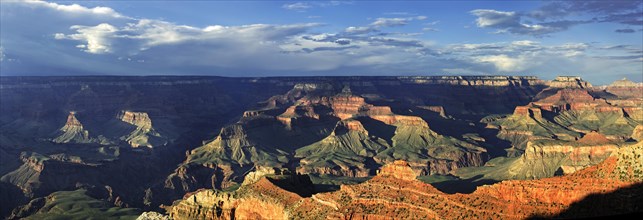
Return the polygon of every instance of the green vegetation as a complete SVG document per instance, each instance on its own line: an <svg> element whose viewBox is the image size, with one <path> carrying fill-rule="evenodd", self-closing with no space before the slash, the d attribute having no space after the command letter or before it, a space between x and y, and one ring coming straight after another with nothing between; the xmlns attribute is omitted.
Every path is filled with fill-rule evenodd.
<svg viewBox="0 0 643 220"><path fill-rule="evenodd" d="M566 111L555 117L554 120L561 125L576 130L582 131L586 133L592 131L597 131L603 134L608 135L629 136L639 123L632 119L624 116L622 112L610 112L598 113L594 111Z"/></svg>
<svg viewBox="0 0 643 220"><path fill-rule="evenodd" d="M135 219L141 214L140 210L132 208L123 208L115 207L104 201L93 198L87 195L86 190L67 191L61 191L53 193L46 197L46 201L43 207L38 210L35 214L25 218L37 220L44 219Z"/></svg>

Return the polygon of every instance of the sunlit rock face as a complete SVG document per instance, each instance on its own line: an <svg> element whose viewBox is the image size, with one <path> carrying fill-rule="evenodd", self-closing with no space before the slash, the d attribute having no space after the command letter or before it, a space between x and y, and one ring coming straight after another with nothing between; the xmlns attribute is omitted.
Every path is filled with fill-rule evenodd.
<svg viewBox="0 0 643 220"><path fill-rule="evenodd" d="M560 88L588 88L593 86L590 83L585 81L580 78L582 77L574 76L558 76L553 80L549 82L549 86L551 87Z"/></svg>
<svg viewBox="0 0 643 220"><path fill-rule="evenodd" d="M131 124L140 128L144 130L148 130L152 128L152 122L147 113L143 112L122 111L117 115L117 119L118 118L124 122Z"/></svg>
<svg viewBox="0 0 643 220"><path fill-rule="evenodd" d="M425 219L463 218L469 217L499 219L523 219L536 216L573 218L620 213L630 213L641 208L635 205L637 199L632 197L632 193L640 193L643 178L640 174L643 164L628 159L643 153L641 143L622 147L612 152L604 161L569 175L535 180L511 180L479 187L471 194L446 194L427 184L414 179L410 169L401 161L384 166L379 175L364 183L353 185L343 185L340 190L335 192L315 194L312 200L304 200L303 204L296 208L295 216L315 216L311 218L349 218L354 217L380 219L400 218ZM603 194L595 200L586 200L588 195ZM618 201L619 207L608 207L612 201ZM588 208L597 210L587 212Z"/></svg>
<svg viewBox="0 0 643 220"><path fill-rule="evenodd" d="M398 161L394 161L392 164L388 164L384 165L378 173L378 176L385 177L390 177L405 180L415 180L418 175L412 170L407 161L399 160Z"/></svg>

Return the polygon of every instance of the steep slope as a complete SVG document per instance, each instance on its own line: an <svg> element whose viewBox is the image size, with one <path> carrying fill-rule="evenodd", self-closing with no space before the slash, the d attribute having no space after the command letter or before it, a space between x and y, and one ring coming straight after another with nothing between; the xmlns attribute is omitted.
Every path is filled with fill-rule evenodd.
<svg viewBox="0 0 643 220"><path fill-rule="evenodd" d="M370 135L364 128L360 121L352 119L347 119L339 122L331 134L327 137L316 143L297 149L295 156L301 158L298 172L303 173L329 174L338 176L361 177L369 176L374 165L370 159L378 153L389 147L388 143L383 139Z"/></svg>
<svg viewBox="0 0 643 220"><path fill-rule="evenodd" d="M419 117L397 116L395 121L392 125L396 127L395 132L392 138L392 147L381 152L373 158L380 164L386 164L391 163L396 160L405 160L412 164L412 168L419 174L423 175L442 174L446 174L461 167L476 166L480 166L487 160L486 150L471 143L438 134L430 129L427 123Z"/></svg>
<svg viewBox="0 0 643 220"><path fill-rule="evenodd" d="M83 126L80 122L76 117L76 112L70 112L67 118L66 124L53 134L54 138L52 138L52 142L57 143L89 143L96 142L96 140L89 137L89 132L83 128Z"/></svg>
<svg viewBox="0 0 643 220"><path fill-rule="evenodd" d="M502 118L496 118L488 121L488 127L499 129L498 136L499 138L510 141L512 144L512 148L507 150L508 152L508 156L517 156L523 153L526 147L528 141L540 139L552 139L573 140L580 137L579 133L570 130L554 122L552 122L543 117L542 109L534 106L518 106L510 117Z"/></svg>

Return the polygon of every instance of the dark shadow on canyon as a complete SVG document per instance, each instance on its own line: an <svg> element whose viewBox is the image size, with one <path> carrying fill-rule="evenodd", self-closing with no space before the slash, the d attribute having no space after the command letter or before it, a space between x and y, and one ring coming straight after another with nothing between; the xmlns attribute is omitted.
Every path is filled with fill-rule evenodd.
<svg viewBox="0 0 643 220"><path fill-rule="evenodd" d="M571 204L569 208L554 216L533 215L528 219L638 219L643 213L643 182L639 182L628 187L620 188L612 192L591 194L579 201Z"/></svg>

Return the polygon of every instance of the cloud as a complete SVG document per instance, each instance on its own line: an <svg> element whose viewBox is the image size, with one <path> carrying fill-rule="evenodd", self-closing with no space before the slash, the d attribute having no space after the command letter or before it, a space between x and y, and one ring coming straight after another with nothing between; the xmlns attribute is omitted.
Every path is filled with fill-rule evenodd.
<svg viewBox="0 0 643 220"><path fill-rule="evenodd" d="M478 27L509 27L520 26L520 17L514 12L509 12L499 11L487 9L477 9L470 12L478 17L476 21Z"/></svg>
<svg viewBox="0 0 643 220"><path fill-rule="evenodd" d="M295 2L297 3L285 4L281 7L288 10L300 11L304 11L308 9L312 8L312 5L308 4L309 3L299 2Z"/></svg>
<svg viewBox="0 0 643 220"><path fill-rule="evenodd" d="M643 49L640 45L604 45L576 42L546 44L532 40L521 40L480 44L465 44L437 45L429 39L407 32L395 33L386 31L388 28L428 19L423 16L375 19L362 27L349 27L337 32L324 32L321 24L315 23L220 25L190 26L162 20L129 17L112 9L95 9L82 6L66 7L62 4L54 3L3 2L1 9L3 13L0 56L2 60L1 71L2 75L56 74L60 75L79 74L83 75L94 74L148 75L153 74L247 76L286 75L380 75L400 74L407 75L464 73L471 74L514 74L518 72L539 73L543 78L561 72L587 72L600 80L610 79L601 74L626 73L641 73L640 59ZM498 17L485 16L485 28L508 27L521 28L519 24L552 26L551 21L530 23L505 17L523 16L517 12L486 11ZM421 27L432 28L435 22L424 21Z"/></svg>
<svg viewBox="0 0 643 220"><path fill-rule="evenodd" d="M508 33L524 35L542 36L548 34L563 31L569 29L570 27L578 24L587 23L587 21L556 21L531 24L523 22L523 15L516 12L499 11L487 9L478 9L470 11L470 13L477 16L476 23L478 27L485 28L492 28L500 30L496 33Z"/></svg>
<svg viewBox="0 0 643 220"><path fill-rule="evenodd" d="M570 15L588 14L595 15L610 15L617 14L629 11L640 11L641 7L643 4L641 1L603 1L599 0L579 1L570 0L572 1L554 1L548 2L539 8L528 13L529 16L535 18L543 20L550 19L557 19L564 18Z"/></svg>
<svg viewBox="0 0 643 220"><path fill-rule="evenodd" d="M282 8L289 10L300 12L304 12L315 7L329 7L342 5L347 4L353 4L353 2L351 1L313 1L311 2L301 2L289 3L282 5Z"/></svg>
<svg viewBox="0 0 643 220"><path fill-rule="evenodd" d="M643 10L639 10L641 11L630 12L628 13L612 14L600 17L597 18L598 21L603 22L607 22L618 23L622 24L629 25L643 26Z"/></svg>
<svg viewBox="0 0 643 220"><path fill-rule="evenodd" d="M90 14L102 16L106 16L116 18L121 18L126 17L118 13L111 8L107 7L99 7L89 8L75 4L69 5L65 5L36 0L27 0L20 2L13 2L16 3L23 3L31 5L35 7L46 7L60 11L65 13L74 14L86 14L84 15Z"/></svg>
<svg viewBox="0 0 643 220"><path fill-rule="evenodd" d="M109 24L105 23L101 23L100 25L88 27L88 26L75 25L71 27L72 30L76 30L78 32L76 34L66 35L58 33L54 35L56 39L68 39L80 41L84 41L84 44L77 45L78 48L84 48L86 52L91 53L97 54L108 53L112 52L111 49L111 39L115 37L114 34L118 31L115 27Z"/></svg>
<svg viewBox="0 0 643 220"><path fill-rule="evenodd" d="M408 25L412 21L416 21L425 20L428 18L425 16L415 16L413 17L386 18L377 18L371 23L367 26L361 26L357 27L353 26L348 27L343 31L347 34L358 35L369 34L373 33L380 32L379 34L385 35L389 33L381 33L382 28L389 27L395 27Z"/></svg>
<svg viewBox="0 0 643 220"><path fill-rule="evenodd" d="M470 13L477 16L476 23L478 27L498 29L497 33L508 33L520 35L545 36L546 35L567 30L572 27L580 24L597 23L601 22L606 23L615 23L629 25L643 26L643 1L573 1L552 1L546 3L538 9L526 12L502 11L487 9L480 9L472 10Z"/></svg>
<svg viewBox="0 0 643 220"><path fill-rule="evenodd" d="M369 25L372 27L387 27L402 26L407 25L410 21L419 20L424 20L428 18L425 16L417 16L415 17L395 18L378 18L373 22Z"/></svg>
<svg viewBox="0 0 643 220"><path fill-rule="evenodd" d="M475 57L474 59L476 62L489 63L493 64L499 71L507 72L511 72L522 71L526 69L525 65L528 60L523 57L511 57L504 55L497 55L483 56Z"/></svg>
<svg viewBox="0 0 643 220"><path fill-rule="evenodd" d="M344 30L346 33L353 34L364 34L373 32L378 31L376 28L370 27L356 27L350 26L352 27L348 27Z"/></svg>
<svg viewBox="0 0 643 220"><path fill-rule="evenodd" d="M614 31L617 33L633 33L637 32L633 29L632 29L626 28L628 29L618 29Z"/></svg>

